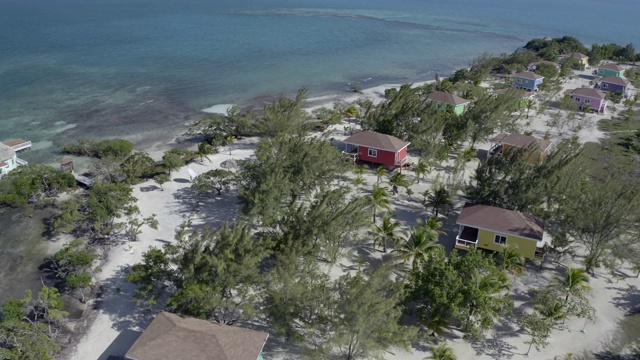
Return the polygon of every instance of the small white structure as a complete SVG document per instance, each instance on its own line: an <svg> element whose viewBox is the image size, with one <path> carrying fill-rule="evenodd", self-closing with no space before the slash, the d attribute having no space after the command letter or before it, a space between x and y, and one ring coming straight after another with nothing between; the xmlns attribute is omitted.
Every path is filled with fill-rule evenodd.
<svg viewBox="0 0 640 360"><path fill-rule="evenodd" d="M0 142L0 177L1 177L7 174L18 166L27 164L27 162L17 157L16 152L27 149L31 148L32 142L20 139L15 140L4 142Z"/></svg>

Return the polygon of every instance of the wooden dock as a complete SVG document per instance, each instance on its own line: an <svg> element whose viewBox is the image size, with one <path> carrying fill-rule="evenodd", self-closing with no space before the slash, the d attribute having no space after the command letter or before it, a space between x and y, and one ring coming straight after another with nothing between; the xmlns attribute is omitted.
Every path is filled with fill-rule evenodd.
<svg viewBox="0 0 640 360"><path fill-rule="evenodd" d="M4 142L2 142L6 145L12 147L14 151L18 152L24 150L29 149L32 147L32 143L33 142L22 139L14 139L16 140L12 140Z"/></svg>

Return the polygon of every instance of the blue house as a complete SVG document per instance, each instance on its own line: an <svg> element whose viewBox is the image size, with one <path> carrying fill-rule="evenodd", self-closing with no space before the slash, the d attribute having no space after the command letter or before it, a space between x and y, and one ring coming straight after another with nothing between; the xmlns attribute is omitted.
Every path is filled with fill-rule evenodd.
<svg viewBox="0 0 640 360"><path fill-rule="evenodd" d="M544 77L529 71L525 71L527 72L522 72L512 75L513 81L513 85L518 88L523 89L530 91L537 91L539 85L543 83Z"/></svg>

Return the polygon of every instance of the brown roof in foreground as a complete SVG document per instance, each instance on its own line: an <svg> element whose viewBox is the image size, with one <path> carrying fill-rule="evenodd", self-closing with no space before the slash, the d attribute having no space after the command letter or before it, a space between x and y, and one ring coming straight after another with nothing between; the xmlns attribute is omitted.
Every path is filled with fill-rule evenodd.
<svg viewBox="0 0 640 360"><path fill-rule="evenodd" d="M361 146L370 147L376 149L394 152L397 152L408 146L410 143L402 140L393 136L371 131L362 131L364 132L357 133L349 137L343 141L344 143Z"/></svg>
<svg viewBox="0 0 640 360"><path fill-rule="evenodd" d="M604 82L612 84L615 84L623 86L627 86L631 83L626 79L621 77L615 76L606 76L608 77L604 77L599 80L601 83Z"/></svg>
<svg viewBox="0 0 640 360"><path fill-rule="evenodd" d="M542 76L529 71L524 71L526 72L522 72L511 75L514 77L517 77L529 79L534 80L543 79L544 77Z"/></svg>
<svg viewBox="0 0 640 360"><path fill-rule="evenodd" d="M609 63L599 66L599 68L607 69L617 71L621 71L625 69L623 68L618 65L614 63Z"/></svg>
<svg viewBox="0 0 640 360"><path fill-rule="evenodd" d="M458 217L456 223L462 225L480 228L504 234L513 235L542 241L544 229L544 221L534 216L500 208L484 205L466 203Z"/></svg>
<svg viewBox="0 0 640 360"><path fill-rule="evenodd" d="M203 359L214 360L257 360L267 339L268 333L251 330L238 327L214 324L205 320L183 317L167 312L160 312L125 355L127 359L144 360L199 360Z"/></svg>
<svg viewBox="0 0 640 360"><path fill-rule="evenodd" d="M493 141L498 142L520 148L528 148L531 146L536 147L540 151L544 152L551 145L551 141L542 139L532 136L516 133L509 134L500 134L491 139Z"/></svg>
<svg viewBox="0 0 640 360"><path fill-rule="evenodd" d="M427 100L432 100L443 103L449 104L453 106L456 106L468 103L470 101L453 94L441 91L436 91L427 95Z"/></svg>
<svg viewBox="0 0 640 360"><path fill-rule="evenodd" d="M567 91L571 96L575 95L582 96L599 99L603 99L607 96L606 95L605 93L599 90L591 88L576 88L578 89L571 90L567 90Z"/></svg>

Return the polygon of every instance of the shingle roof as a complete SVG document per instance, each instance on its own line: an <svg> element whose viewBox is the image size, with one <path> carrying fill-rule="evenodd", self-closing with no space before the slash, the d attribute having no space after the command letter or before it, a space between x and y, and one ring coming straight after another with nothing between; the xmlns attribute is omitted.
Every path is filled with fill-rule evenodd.
<svg viewBox="0 0 640 360"><path fill-rule="evenodd" d="M568 53L567 55L569 58L584 59L588 59L588 56L584 54L578 52Z"/></svg>
<svg viewBox="0 0 640 360"><path fill-rule="evenodd" d="M534 216L500 208L484 205L466 203L458 217L456 223L462 225L485 229L499 233L524 237L540 241L543 239L544 227L544 221Z"/></svg>
<svg viewBox="0 0 640 360"><path fill-rule="evenodd" d="M626 79L621 77L615 76L606 76L608 77L603 77L600 81L601 83L604 82L611 84L614 84L623 86L627 86L631 83Z"/></svg>
<svg viewBox="0 0 640 360"><path fill-rule="evenodd" d="M410 143L390 135L383 134L371 131L364 131L353 135L343 141L345 143L354 145L363 146L386 151L397 152L408 146Z"/></svg>
<svg viewBox="0 0 640 360"><path fill-rule="evenodd" d="M548 149L551 144L551 141L517 133L512 133L510 134L500 134L491 139L491 140L516 147L521 148L528 148L533 145L536 149L543 152Z"/></svg>
<svg viewBox="0 0 640 360"><path fill-rule="evenodd" d="M238 327L214 324L208 321L194 318L185 318L166 312L160 312L125 355L126 359L145 360L198 360L202 359L217 360L257 360L267 339L268 333L251 330Z"/></svg>
<svg viewBox="0 0 640 360"><path fill-rule="evenodd" d="M591 88L579 88L572 90L568 90L572 96L574 95L590 97L590 98L603 99L607 96L606 95L605 93L599 90Z"/></svg>
<svg viewBox="0 0 640 360"><path fill-rule="evenodd" d="M608 70L621 71L625 69L623 68L618 65L614 63L609 63L599 66L599 68L608 69Z"/></svg>
<svg viewBox="0 0 640 360"><path fill-rule="evenodd" d="M528 67L536 67L539 65L543 64L550 65L556 67L560 67L560 64L551 61L545 60L540 61L534 62L528 65Z"/></svg>
<svg viewBox="0 0 640 360"><path fill-rule="evenodd" d="M15 156L15 152L13 148L5 144L0 142L0 161L3 161L11 159Z"/></svg>
<svg viewBox="0 0 640 360"><path fill-rule="evenodd" d="M524 71L526 72L522 72L511 75L514 77L524 78L534 80L543 79L544 77L542 76L529 71Z"/></svg>
<svg viewBox="0 0 640 360"><path fill-rule="evenodd" d="M449 104L453 106L456 106L468 103L470 101L453 94L441 91L436 91L427 95L427 100L432 100L443 103Z"/></svg>

